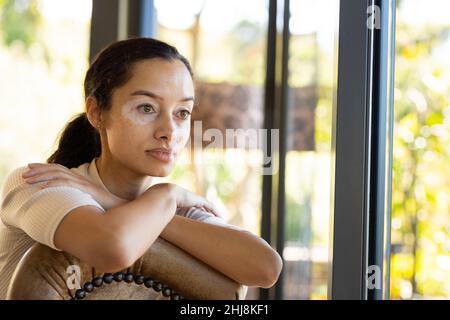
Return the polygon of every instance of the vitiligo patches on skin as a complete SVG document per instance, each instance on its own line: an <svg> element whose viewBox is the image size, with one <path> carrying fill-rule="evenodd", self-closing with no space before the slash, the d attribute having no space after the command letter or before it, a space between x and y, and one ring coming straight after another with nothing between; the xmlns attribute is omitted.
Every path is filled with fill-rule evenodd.
<svg viewBox="0 0 450 320"><path fill-rule="evenodd" d="M133 100L123 104L121 107L121 115L126 119L132 123L138 126L145 126L157 121L158 116L158 112L150 113L144 113L141 106L149 102L146 100ZM173 138L174 142L173 147L176 150L180 149L177 147L180 145L184 147L189 139L190 127L190 120L180 121L175 126L173 133Z"/></svg>
<svg viewBox="0 0 450 320"><path fill-rule="evenodd" d="M137 106L138 106L144 102L138 101L131 101L122 105L121 109L121 113L123 117L124 117L133 123L140 126L149 124L150 122L154 121L156 117L156 113L152 114L153 113L146 114L141 111Z"/></svg>

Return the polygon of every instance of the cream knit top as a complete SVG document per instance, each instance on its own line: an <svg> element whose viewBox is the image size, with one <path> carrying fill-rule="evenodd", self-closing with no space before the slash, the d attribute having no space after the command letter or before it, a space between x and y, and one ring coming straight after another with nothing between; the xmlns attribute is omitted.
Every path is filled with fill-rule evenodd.
<svg viewBox="0 0 450 320"><path fill-rule="evenodd" d="M35 242L39 242L55 250L62 251L55 247L53 240L57 228L64 217L73 209L83 206L95 206L105 212L104 205L98 202L89 194L70 186L59 186L40 189L38 184L27 184L22 177L22 173L27 170L27 165L15 169L9 173L2 188L0 213L0 299L5 299L11 277L18 263L25 253ZM193 207L177 210L177 214L193 219L208 223L216 224L240 230L244 229L228 224L224 220L202 210ZM99 176L94 157L90 163L85 163L70 170L87 178L94 183L108 190Z"/></svg>

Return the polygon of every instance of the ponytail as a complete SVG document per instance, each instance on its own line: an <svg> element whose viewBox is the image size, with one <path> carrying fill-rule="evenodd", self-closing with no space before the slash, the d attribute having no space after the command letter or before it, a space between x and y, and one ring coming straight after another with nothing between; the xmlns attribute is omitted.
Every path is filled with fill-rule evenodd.
<svg viewBox="0 0 450 320"><path fill-rule="evenodd" d="M67 124L63 130L59 140L59 144L57 150L47 159L47 163L57 163L69 168L77 167L84 163L92 161L95 157L101 156L101 147L100 136L97 130L92 126L88 120L85 112L84 112L77 115Z"/></svg>

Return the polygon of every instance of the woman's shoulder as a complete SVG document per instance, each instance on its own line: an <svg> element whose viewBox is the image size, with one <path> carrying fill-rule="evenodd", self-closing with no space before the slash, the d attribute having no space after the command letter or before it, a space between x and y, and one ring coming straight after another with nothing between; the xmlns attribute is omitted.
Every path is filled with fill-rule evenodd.
<svg viewBox="0 0 450 320"><path fill-rule="evenodd" d="M22 185L30 186L25 180L22 175L28 168L27 164L23 166L15 167L8 172L5 177L3 181L1 190L2 194L2 199L12 190ZM77 167L71 168L70 170L85 177L89 176L88 169L90 163L84 163Z"/></svg>
<svg viewBox="0 0 450 320"><path fill-rule="evenodd" d="M23 179L22 175L28 168L28 166L22 166L11 169L6 176L2 185L2 198L11 190L21 185L22 184L26 184L25 180Z"/></svg>
<svg viewBox="0 0 450 320"><path fill-rule="evenodd" d="M11 179L15 177L20 176L21 178L22 173L28 169L28 166L24 165L25 166L21 166L13 168L7 173L5 181L8 179Z"/></svg>
<svg viewBox="0 0 450 320"><path fill-rule="evenodd" d="M77 167L70 168L71 171L80 175L87 177L89 176L89 168L90 162L87 162L82 164Z"/></svg>

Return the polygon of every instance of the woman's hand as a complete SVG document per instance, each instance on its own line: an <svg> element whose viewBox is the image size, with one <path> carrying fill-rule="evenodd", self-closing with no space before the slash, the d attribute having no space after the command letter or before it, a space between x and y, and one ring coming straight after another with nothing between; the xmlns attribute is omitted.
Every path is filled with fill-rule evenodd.
<svg viewBox="0 0 450 320"><path fill-rule="evenodd" d="M171 183L161 183L152 186L146 191L150 191L153 188L165 188L172 194L175 199L178 208L193 207L199 208L216 216L221 217L221 215L219 211L213 203L208 200L185 189L175 184Z"/></svg>
<svg viewBox="0 0 450 320"><path fill-rule="evenodd" d="M37 163L32 163L28 165L29 169L23 173L22 176L28 184L36 184L42 182L38 187L42 189L57 186L68 186L76 188L84 192L90 194L106 211L110 208L126 202L126 200L119 198L103 188L93 183L85 177L75 173L69 169L59 164Z"/></svg>

